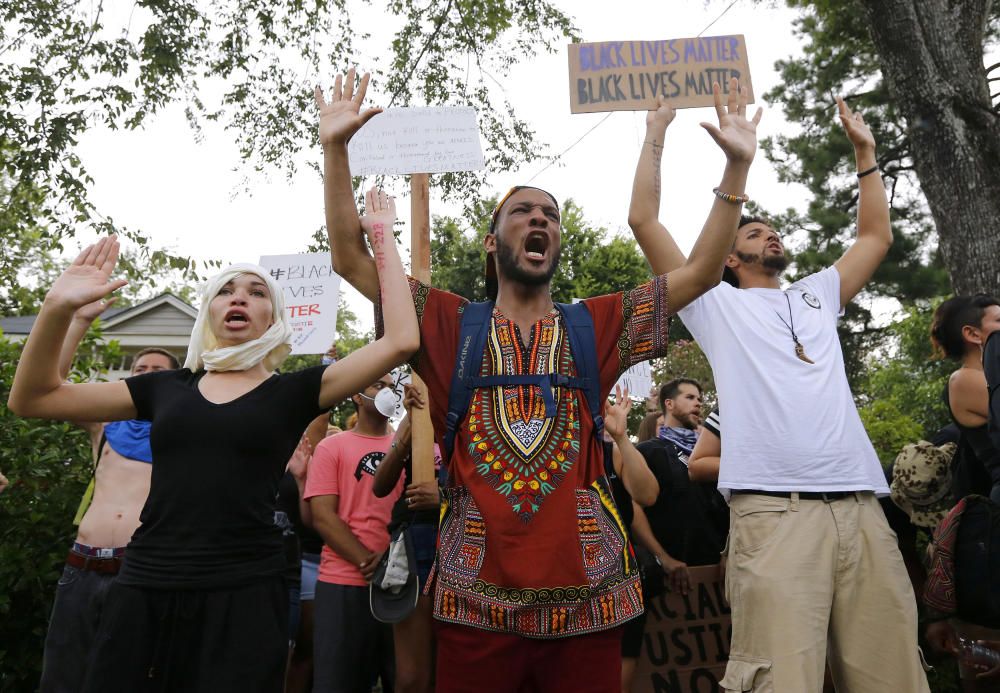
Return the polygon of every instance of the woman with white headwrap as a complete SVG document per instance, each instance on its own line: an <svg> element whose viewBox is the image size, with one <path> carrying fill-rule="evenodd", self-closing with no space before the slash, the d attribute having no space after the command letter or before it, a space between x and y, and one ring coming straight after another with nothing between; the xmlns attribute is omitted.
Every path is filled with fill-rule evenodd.
<svg viewBox="0 0 1000 693"><path fill-rule="evenodd" d="M416 315L391 230L396 211L390 197L370 195L378 209L371 209L363 222L377 259L385 320L385 336L335 363L288 374L273 373L290 351L290 331L280 286L259 266L244 264L231 266L207 282L184 369L142 375L111 383L68 383L60 381L55 358L75 309L111 293L126 282L110 279L118 254L118 242L113 236L87 248L52 286L25 346L10 394L9 409L22 416L79 421L150 420L154 464L149 496L141 516L142 524L126 548L124 565L109 592L85 689L94 691L201 690L281 691L287 650L287 593L282 574L285 566L280 533L273 525L274 498L286 463L308 423L323 412L406 360L419 346Z"/></svg>

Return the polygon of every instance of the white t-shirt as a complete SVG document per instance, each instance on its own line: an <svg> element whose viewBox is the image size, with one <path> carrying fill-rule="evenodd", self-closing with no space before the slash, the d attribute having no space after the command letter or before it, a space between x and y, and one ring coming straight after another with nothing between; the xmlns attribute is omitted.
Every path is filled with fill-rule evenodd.
<svg viewBox="0 0 1000 693"><path fill-rule="evenodd" d="M723 438L718 488L784 491L836 491L871 490L886 496L889 491L879 460L862 424L848 386L841 347L836 328L840 310L840 275L832 266L792 284L786 291L760 288L737 289L724 282L680 311L680 317L706 354L713 370L720 403L726 410L726 434ZM806 353L815 363L802 362L796 355L790 330L781 318L792 325Z"/></svg>

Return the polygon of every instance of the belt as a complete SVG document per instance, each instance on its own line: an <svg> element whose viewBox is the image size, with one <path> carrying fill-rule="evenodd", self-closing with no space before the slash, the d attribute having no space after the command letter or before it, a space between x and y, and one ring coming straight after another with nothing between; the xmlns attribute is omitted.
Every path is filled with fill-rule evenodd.
<svg viewBox="0 0 1000 693"><path fill-rule="evenodd" d="M67 565L83 570L107 574L117 574L122 564L122 557L117 557L105 558L90 556L83 556L73 551L69 551L66 561Z"/></svg>
<svg viewBox="0 0 1000 693"><path fill-rule="evenodd" d="M799 500L820 500L828 502L854 496L858 491L838 491L816 492L796 492L774 491L746 489L731 489L731 495L742 495L751 494L790 499L793 493L797 493Z"/></svg>

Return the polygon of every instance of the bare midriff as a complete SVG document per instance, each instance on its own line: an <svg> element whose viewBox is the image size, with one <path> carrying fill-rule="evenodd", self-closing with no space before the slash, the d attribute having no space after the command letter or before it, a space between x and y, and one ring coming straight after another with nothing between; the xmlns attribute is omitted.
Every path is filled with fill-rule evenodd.
<svg viewBox="0 0 1000 693"><path fill-rule="evenodd" d="M93 499L80 524L76 541L90 546L109 548L126 546L140 523L139 517L149 492L152 464L123 457L106 444L97 468Z"/></svg>

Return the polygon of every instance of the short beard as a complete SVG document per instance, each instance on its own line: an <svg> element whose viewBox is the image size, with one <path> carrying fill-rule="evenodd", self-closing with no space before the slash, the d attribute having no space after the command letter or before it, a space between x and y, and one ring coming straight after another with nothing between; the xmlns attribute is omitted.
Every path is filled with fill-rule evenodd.
<svg viewBox="0 0 1000 693"><path fill-rule="evenodd" d="M700 416L693 414L689 414L675 417L682 427L689 430L696 430L700 423Z"/></svg>
<svg viewBox="0 0 1000 693"><path fill-rule="evenodd" d="M557 269L561 254L561 248L557 249L547 270L541 274L529 272L518 265L513 249L497 237L497 244L496 259L498 275L526 286L540 286L549 284Z"/></svg>
<svg viewBox="0 0 1000 693"><path fill-rule="evenodd" d="M749 254L735 251L735 255L745 264L751 265L754 264L760 264L764 269L773 271L775 274L779 274L787 268L788 260L784 253L780 255L771 255L767 256L762 260L760 254Z"/></svg>

